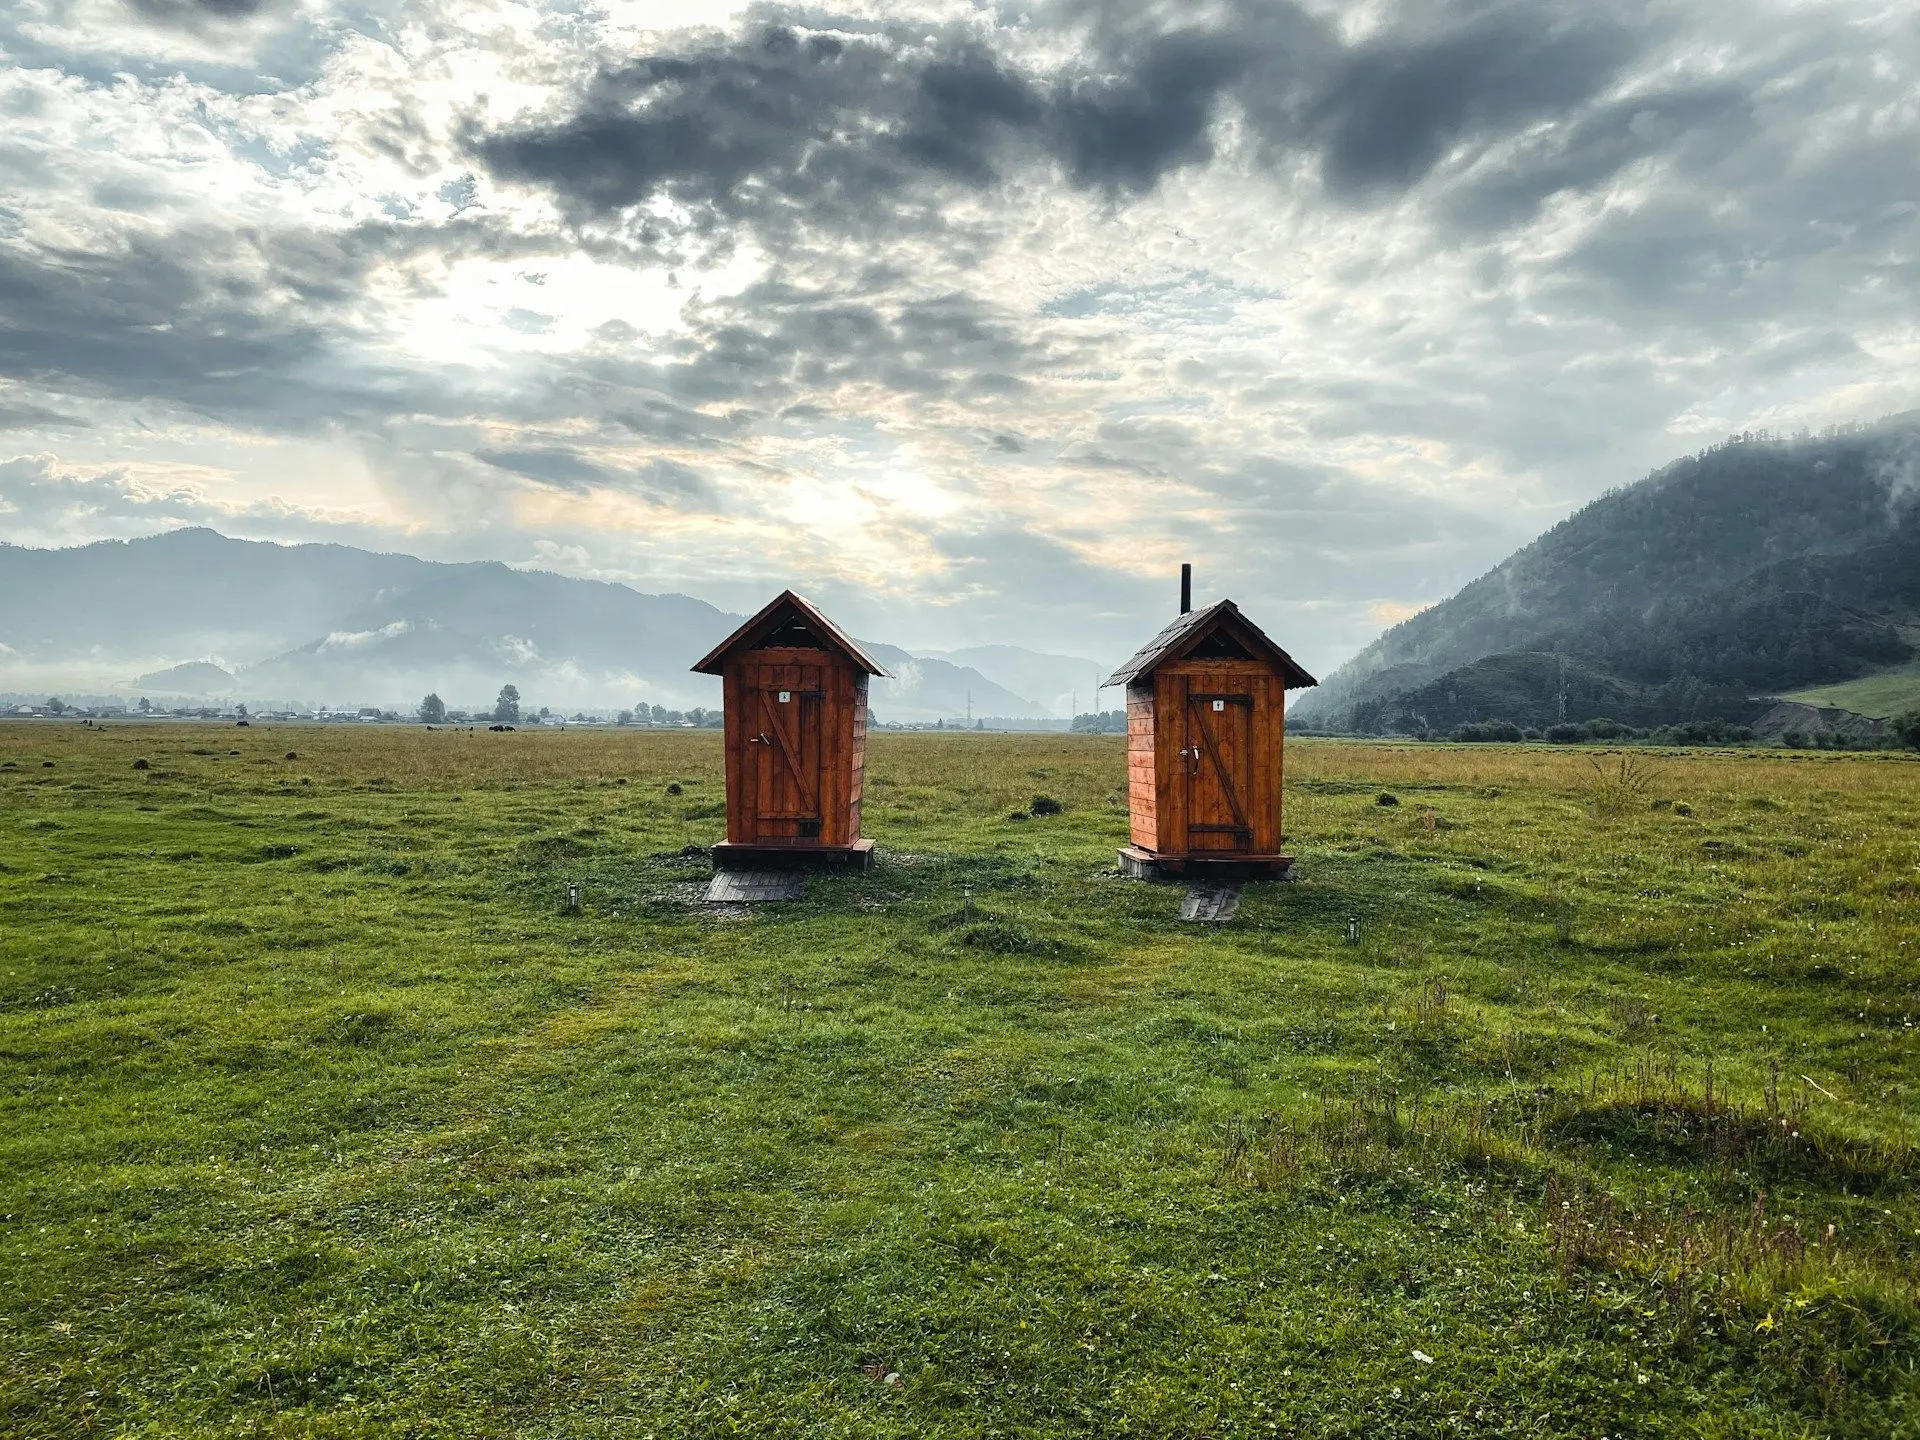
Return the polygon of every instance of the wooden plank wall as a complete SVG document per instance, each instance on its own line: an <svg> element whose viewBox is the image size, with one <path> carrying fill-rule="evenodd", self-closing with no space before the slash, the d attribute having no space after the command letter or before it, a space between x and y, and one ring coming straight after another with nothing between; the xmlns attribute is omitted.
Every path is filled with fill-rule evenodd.
<svg viewBox="0 0 1920 1440"><path fill-rule="evenodd" d="M754 818L753 767L759 756L749 748L754 713L749 698L749 677L760 665L801 665L818 668L822 695L819 704L821 771L819 800L821 824L820 845L848 845L859 839L867 722L867 675L838 654L821 650L783 647L744 651L727 662L723 678L724 735L729 840L739 844L759 841Z"/></svg>
<svg viewBox="0 0 1920 1440"><path fill-rule="evenodd" d="M863 669L851 668L849 672L853 689L850 790L846 807L846 840L840 843L853 844L861 838L862 808L864 793L864 770L867 750L869 677Z"/></svg>
<svg viewBox="0 0 1920 1440"><path fill-rule="evenodd" d="M1268 670L1251 680L1256 700L1253 719L1253 794L1248 803L1248 819L1254 830L1253 847L1256 854L1270 855L1279 854L1280 830L1280 727L1284 710L1284 683L1281 677Z"/></svg>
<svg viewBox="0 0 1920 1440"><path fill-rule="evenodd" d="M1179 662L1164 666L1151 677L1152 690L1140 686L1148 718L1144 744L1134 740L1133 689L1129 690L1130 805L1134 842L1168 855L1188 854L1186 766L1179 753L1186 741L1185 705L1188 688L1254 695L1250 790L1242 801L1253 833L1250 854L1277 855L1281 840L1281 798L1284 722L1284 678L1262 662L1204 660ZM1142 805L1151 806L1154 839L1142 840ZM1144 758L1151 766L1151 782L1141 787L1139 766Z"/></svg>
<svg viewBox="0 0 1920 1440"><path fill-rule="evenodd" d="M1276 674L1269 679L1272 721L1268 743L1271 747L1270 763L1272 779L1271 799L1274 854L1285 853L1287 837L1284 830L1283 798L1284 794L1284 747L1286 690L1284 678Z"/></svg>
<svg viewBox="0 0 1920 1440"><path fill-rule="evenodd" d="M836 656L823 655L821 673L820 728L821 770L819 802L821 822L819 842L830 846L850 843L846 836L849 814L851 783L853 688L848 666Z"/></svg>
<svg viewBox="0 0 1920 1440"><path fill-rule="evenodd" d="M1155 690L1151 676L1145 682L1129 686L1126 692L1128 727L1128 787L1131 842L1145 849L1156 850L1162 847L1158 824L1157 799L1158 774L1155 734Z"/></svg>
<svg viewBox="0 0 1920 1440"><path fill-rule="evenodd" d="M1180 854L1186 852L1186 761L1179 753L1184 746L1186 724L1184 714L1186 677L1163 667L1151 677L1157 721L1154 750L1157 835L1154 848L1162 854Z"/></svg>
<svg viewBox="0 0 1920 1440"><path fill-rule="evenodd" d="M723 673L723 713L724 775L728 842L736 844L751 843L754 837L750 791L752 783L747 741L749 735L745 686L740 663L727 663Z"/></svg>

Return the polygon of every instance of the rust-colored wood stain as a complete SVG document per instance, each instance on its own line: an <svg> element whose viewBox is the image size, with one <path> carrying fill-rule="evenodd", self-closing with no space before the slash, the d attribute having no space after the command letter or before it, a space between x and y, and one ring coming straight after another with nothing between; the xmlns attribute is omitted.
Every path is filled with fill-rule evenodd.
<svg viewBox="0 0 1920 1440"><path fill-rule="evenodd" d="M1315 682L1227 600L1206 611L1185 615L1166 628L1109 681L1127 686L1129 835L1134 849L1166 860L1280 857L1284 835L1282 810L1286 690Z"/></svg>
<svg viewBox="0 0 1920 1440"><path fill-rule="evenodd" d="M869 676L886 673L818 611L790 591L779 596L693 669L722 676L728 844L803 849L841 849L860 841Z"/></svg>

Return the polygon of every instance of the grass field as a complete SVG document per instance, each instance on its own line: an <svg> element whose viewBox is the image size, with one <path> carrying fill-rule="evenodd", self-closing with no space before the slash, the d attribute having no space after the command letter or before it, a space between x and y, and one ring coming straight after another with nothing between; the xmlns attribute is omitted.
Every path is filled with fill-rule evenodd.
<svg viewBox="0 0 1920 1440"><path fill-rule="evenodd" d="M1816 706L1834 706L1882 719L1913 709L1920 709L1920 662L1898 667L1855 680L1788 693L1781 698Z"/></svg>
<svg viewBox="0 0 1920 1440"><path fill-rule="evenodd" d="M1920 1436L1915 1023L1920 1017L1920 762L1891 755L1294 743L1287 816L1301 881L1253 888L1230 926L1178 924L1179 891L1112 878L1124 826L1120 740L1061 736L876 736L866 817L885 859L870 877L814 882L803 903L719 916L693 903L722 814L717 734L0 725L0 1433L10 1435L909 1436ZM1014 820L1042 792L1066 813Z"/></svg>

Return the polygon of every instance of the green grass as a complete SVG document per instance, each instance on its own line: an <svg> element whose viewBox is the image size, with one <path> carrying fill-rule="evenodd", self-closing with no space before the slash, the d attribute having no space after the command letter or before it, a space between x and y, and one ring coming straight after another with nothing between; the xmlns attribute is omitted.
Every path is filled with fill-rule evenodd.
<svg viewBox="0 0 1920 1440"><path fill-rule="evenodd" d="M717 735L12 725L0 726L0 1425L6 1435L993 1436L1912 1436L1920 1433L1914 1025L1920 1018L1920 763L1897 756L1294 743L1287 815L1301 882L1250 888L1231 926L1178 924L1178 892L1110 874L1125 828L1118 738L876 737L866 822L884 857L872 876L813 882L803 903L719 916L695 904L721 795ZM1040 793L1064 802L1063 815L1011 820Z"/></svg>
<svg viewBox="0 0 1920 1440"><path fill-rule="evenodd" d="M1851 681L1812 688L1783 695L1783 699L1820 707L1838 707L1876 718L1884 719L1909 710L1920 709L1920 661Z"/></svg>

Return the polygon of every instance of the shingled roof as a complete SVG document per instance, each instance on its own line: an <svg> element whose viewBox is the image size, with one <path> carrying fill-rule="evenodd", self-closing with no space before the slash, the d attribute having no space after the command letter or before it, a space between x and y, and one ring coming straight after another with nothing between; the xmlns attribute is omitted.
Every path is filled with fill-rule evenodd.
<svg viewBox="0 0 1920 1440"><path fill-rule="evenodd" d="M1251 653L1267 660L1281 673L1286 689L1316 686L1318 682L1239 611L1232 601L1224 599L1209 607L1179 615L1105 681L1104 686L1126 686L1163 665L1185 657L1215 632L1226 631Z"/></svg>
<svg viewBox="0 0 1920 1440"><path fill-rule="evenodd" d="M797 618L825 648L838 650L870 675L891 679L890 674L837 626L806 600L787 589L770 602L691 668L695 673L720 674L728 656L736 650L755 648Z"/></svg>

